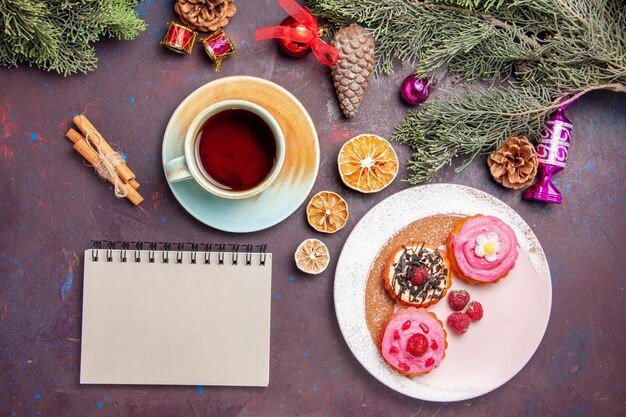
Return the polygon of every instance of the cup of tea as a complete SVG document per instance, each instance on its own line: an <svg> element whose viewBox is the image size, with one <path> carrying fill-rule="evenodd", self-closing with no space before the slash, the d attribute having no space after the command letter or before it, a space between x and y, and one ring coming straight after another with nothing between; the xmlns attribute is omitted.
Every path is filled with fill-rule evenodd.
<svg viewBox="0 0 626 417"><path fill-rule="evenodd" d="M184 155L165 163L165 173L169 182L193 180L209 192L219 197L233 199L248 198L261 192L273 182L282 168L285 156L285 141L283 133L278 123L270 113L259 105L243 100L226 100L211 105L198 114L188 128L184 143Z"/></svg>

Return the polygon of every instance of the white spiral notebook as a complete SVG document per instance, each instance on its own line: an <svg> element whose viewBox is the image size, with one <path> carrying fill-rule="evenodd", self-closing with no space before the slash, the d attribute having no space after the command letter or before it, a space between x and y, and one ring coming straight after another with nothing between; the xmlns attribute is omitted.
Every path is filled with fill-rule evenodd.
<svg viewBox="0 0 626 417"><path fill-rule="evenodd" d="M266 252L266 246L217 245L105 242L106 249L99 240L92 249L85 251L80 384L226 385L245 386L267 386L269 382L270 312L272 255Z"/></svg>

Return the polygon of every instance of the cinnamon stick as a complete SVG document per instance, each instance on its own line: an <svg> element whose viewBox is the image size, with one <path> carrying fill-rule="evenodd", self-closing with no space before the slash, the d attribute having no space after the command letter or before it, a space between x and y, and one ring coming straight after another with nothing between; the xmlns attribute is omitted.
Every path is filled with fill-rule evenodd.
<svg viewBox="0 0 626 417"><path fill-rule="evenodd" d="M66 133L66 137L72 141L74 143L76 143L82 140L84 140L84 137L78 132L74 129L72 128Z"/></svg>
<svg viewBox="0 0 626 417"><path fill-rule="evenodd" d="M91 138L92 145L97 145L106 156L114 151L105 139L95 128L85 116L81 114L74 117L73 121L86 138L88 132L100 136L100 142L95 144ZM117 173L124 183L128 183L137 177L135 175L124 162L115 167Z"/></svg>
<svg viewBox="0 0 626 417"><path fill-rule="evenodd" d="M66 133L66 137L72 141L74 143L76 143L80 141L85 141L85 139L82 135L82 134L72 128ZM129 185L133 188L136 189L141 185L135 180L137 179L132 179L128 184ZM96 154L92 151L93 155L95 155L95 159L93 160L97 161L98 158Z"/></svg>
<svg viewBox="0 0 626 417"><path fill-rule="evenodd" d="M86 141L75 137L80 134L72 129L67 133L67 137L74 142L73 148L89 163L94 166L98 165L99 158L98 154L90 148ZM137 205L143 201L143 197L131 186L123 183L118 183L118 185L121 189L126 191L126 197L135 205ZM115 179L109 174L106 179L112 184L115 185Z"/></svg>

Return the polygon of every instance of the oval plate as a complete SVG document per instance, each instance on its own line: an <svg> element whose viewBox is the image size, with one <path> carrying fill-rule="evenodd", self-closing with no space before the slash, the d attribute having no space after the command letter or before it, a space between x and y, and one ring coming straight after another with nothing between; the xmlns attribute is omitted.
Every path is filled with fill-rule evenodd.
<svg viewBox="0 0 626 417"><path fill-rule="evenodd" d="M353 354L369 373L393 390L418 399L433 401L459 401L477 397L498 388L516 375L528 362L540 344L548 324L551 307L552 286L548 264L538 240L528 225L513 209L491 195L469 187L451 184L433 184L408 189L388 197L369 211L354 228L344 246L337 264L334 285L334 300L337 318L342 334ZM520 257L508 277L493 285L470 285L454 276L451 289L468 289L473 299L482 302L485 311L483 319L471 325L467 333L459 336L448 330L446 357L438 368L423 376L408 378L392 370L384 361L368 330L365 318L365 289L368 272L378 252L393 234L411 222L429 216L441 214L475 215L480 214L497 216L512 227L517 235ZM428 308L444 322L451 311L446 300ZM531 299L533 308L528 308Z"/></svg>
<svg viewBox="0 0 626 417"><path fill-rule="evenodd" d="M250 198L237 200L220 198L209 193L192 180L168 184L179 203L192 215L203 223L220 230L240 233L257 231L273 226L291 215L305 200L314 184L319 166L319 145L315 127L306 109L290 92L276 84L260 78L245 76L234 76L219 79L204 85L193 92L183 100L172 115L165 131L162 149L162 161L164 165L168 161L183 155L183 145L187 130L195 116L208 106L222 100L241 99L253 102L265 108L276 118L285 136L286 150L284 165L275 181L261 193Z"/></svg>

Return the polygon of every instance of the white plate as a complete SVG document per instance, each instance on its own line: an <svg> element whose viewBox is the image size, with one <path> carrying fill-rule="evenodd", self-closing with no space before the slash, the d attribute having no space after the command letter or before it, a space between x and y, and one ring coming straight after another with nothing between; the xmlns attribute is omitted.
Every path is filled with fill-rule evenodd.
<svg viewBox="0 0 626 417"><path fill-rule="evenodd" d="M531 229L515 211L495 197L473 188L451 184L433 184L408 189L390 196L370 210L353 229L344 246L337 264L334 286L334 300L338 322L342 333L353 354L369 373L393 390L418 399L433 401L459 401L477 397L498 388L516 375L528 362L540 344L549 320L552 290L549 268L543 250ZM470 285L454 276L451 289L467 289L474 300L480 301L485 311L483 319L471 325L467 333L460 336L448 331L448 346L444 360L438 368L423 376L408 378L390 369L384 361L368 330L365 318L365 295L366 281L370 267L380 249L394 233L415 220L436 214L452 214L471 215L480 214L497 216L513 228L517 236L520 255L514 268L506 278L493 285ZM451 311L445 299L429 308L444 323Z"/></svg>

